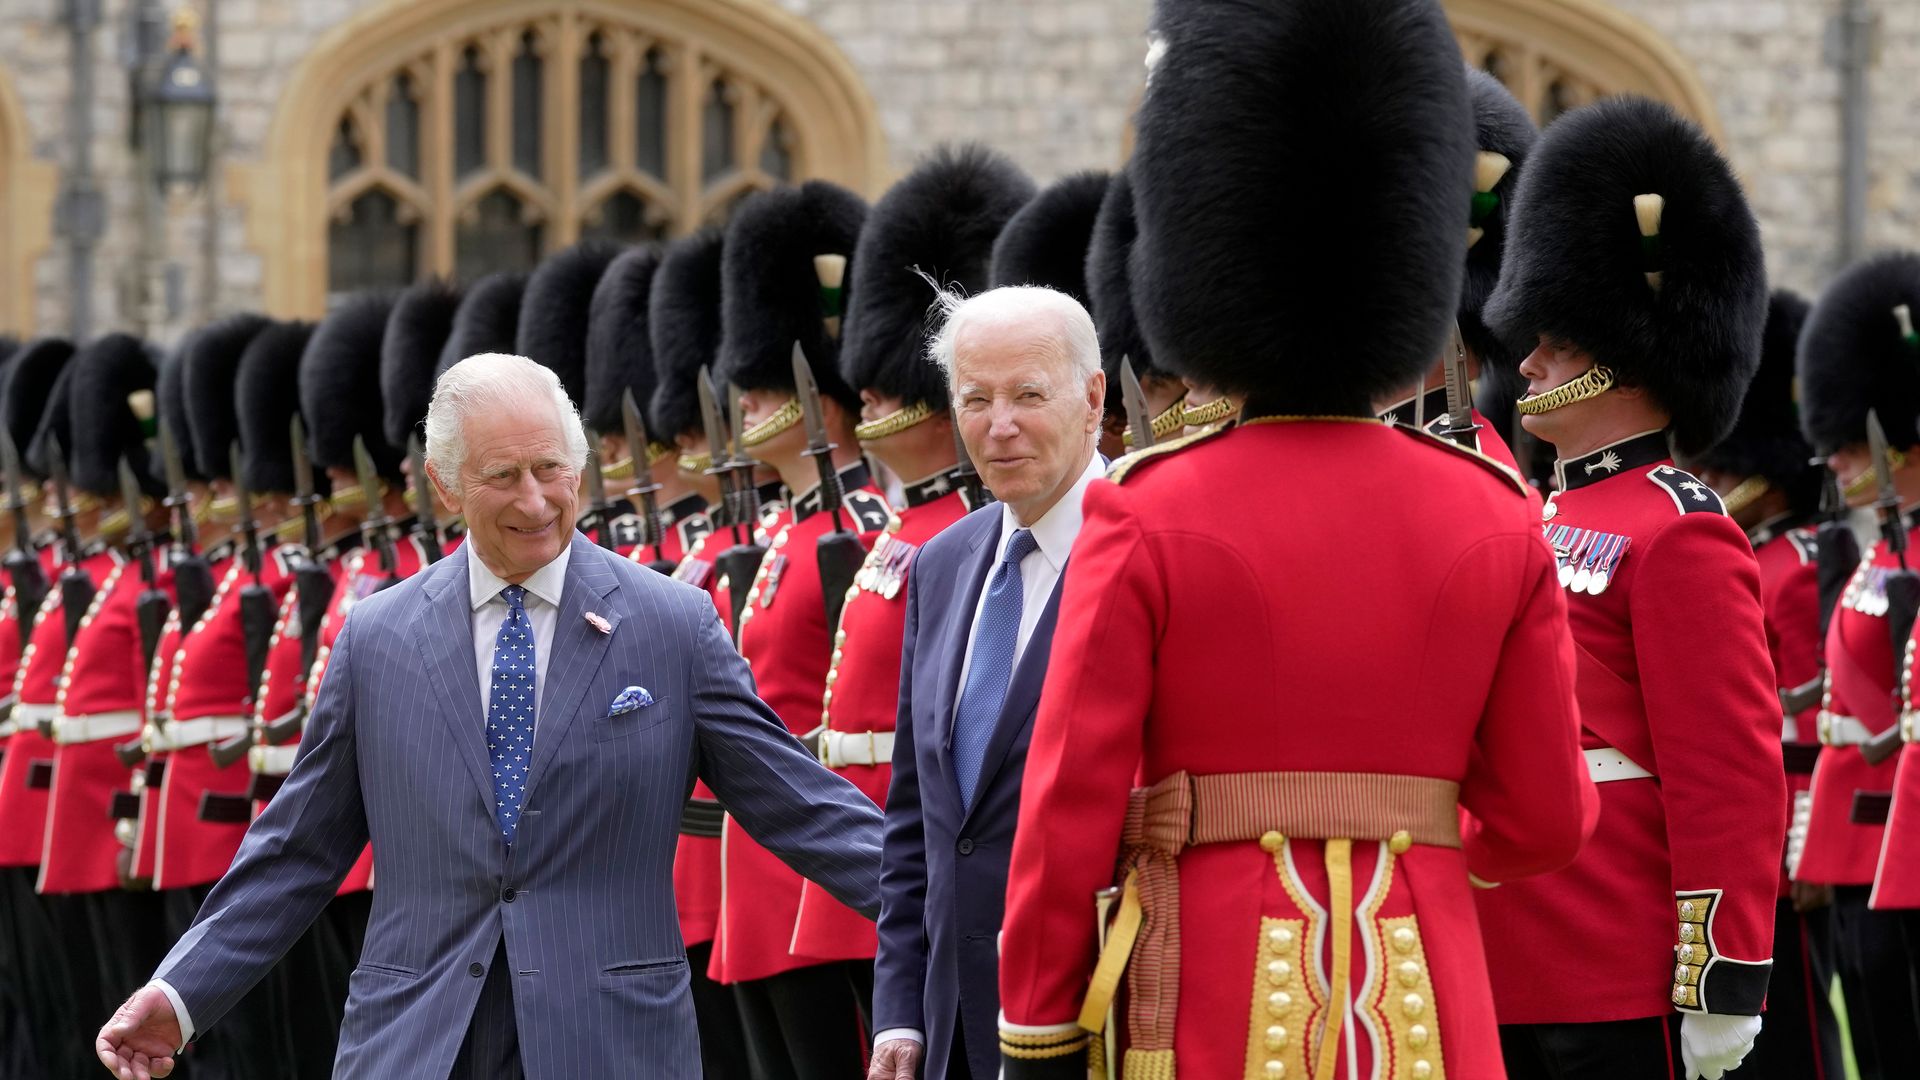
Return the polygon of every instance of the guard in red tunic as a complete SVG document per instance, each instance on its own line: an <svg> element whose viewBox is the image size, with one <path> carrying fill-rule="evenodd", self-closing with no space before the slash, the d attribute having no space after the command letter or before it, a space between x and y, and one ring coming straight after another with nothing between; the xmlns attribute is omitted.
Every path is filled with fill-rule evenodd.
<svg viewBox="0 0 1920 1080"><path fill-rule="evenodd" d="M1783 700L1821 676L1815 518L1824 471L1812 463L1812 449L1801 434L1793 384L1796 344L1808 312L1807 302L1789 291L1777 290L1770 303L1759 368L1748 387L1732 432L1708 451L1686 463L1721 496L1727 513L1746 531L1759 565L1761 599L1777 685ZM1767 998L1768 1022L1739 1076L1790 1079L1840 1075L1838 1028L1826 992L1833 979L1833 960L1828 905L1832 892L1824 886L1789 883L1783 864L1775 913L1774 962ZM1787 715L1781 738L1789 797L1788 864L1792 863L1810 803L1810 778L1820 749L1815 733L1816 701Z"/></svg>
<svg viewBox="0 0 1920 1080"><path fill-rule="evenodd" d="M867 212L859 197L829 183L814 181L795 188L757 194L739 206L728 227L725 247L719 380L743 389L744 447L796 493L785 518L772 533L737 627L740 650L751 666L759 693L797 737L817 728L832 648L829 596L824 590L818 542L833 532L865 548L885 525L890 511L871 481L852 431L859 401L836 367L842 274ZM855 1076L863 1067L867 1034L860 1021L871 986L871 967L795 953L790 949L802 878L728 819L723 831L723 894L711 972L722 983L733 984L744 1015L750 1052L769 1068L802 1078ZM811 458L793 360L797 345L820 392L820 405L834 449L826 459ZM845 505L825 507L821 462L828 462Z"/></svg>
<svg viewBox="0 0 1920 1080"><path fill-rule="evenodd" d="M1517 404L1526 430L1557 448L1556 485L1543 510L1543 534L1556 555L1576 646L1583 749L1602 796L1599 828L1569 869L1479 895L1482 923L1503 928L1488 956L1510 1077L1720 1076L1740 1063L1758 1033L1771 965L1774 908L1787 819L1778 703L1756 565L1745 535L1709 486L1672 464L1670 443L1685 455L1704 451L1731 430L1742 394L1759 362L1767 294L1757 226L1732 171L1700 130L1664 105L1627 97L1584 107L1557 120L1528 157L1510 218L1504 270L1484 316L1504 340L1538 342L1519 368L1530 393Z"/></svg>
<svg viewBox="0 0 1920 1080"><path fill-rule="evenodd" d="M1125 1077L1498 1077L1500 1056L1470 880L1506 882L1566 864L1590 824L1593 795L1580 763L1564 597L1521 484L1480 454L1375 419L1373 402L1420 377L1449 336L1466 253L1459 204L1474 158L1466 83L1440 6L1345 0L1262 6L1170 0L1155 9L1165 51L1150 72L1130 171L1139 223L1133 300L1157 362L1243 405L1240 423L1122 458L1087 494L1026 767L1000 951L1001 1049L1005 1077L1085 1075L1089 1034ZM1273 108L1311 94L1315 109Z"/></svg>
<svg viewBox="0 0 1920 1080"><path fill-rule="evenodd" d="M1481 70L1468 68L1467 77L1473 107L1477 149L1467 235L1466 273L1456 316L1459 340L1446 342L1440 362L1425 374L1420 403L1404 392L1380 413L1387 421L1411 424L1420 419L1430 433L1447 436L1519 471L1511 448L1473 405L1473 383L1484 370L1516 367L1520 357L1485 324L1482 310L1497 281L1505 244L1510 203L1526 157L1539 135L1530 115L1500 82ZM1455 426L1449 409L1447 379L1455 380L1457 394L1471 414L1467 423Z"/></svg>
<svg viewBox="0 0 1920 1080"><path fill-rule="evenodd" d="M1907 528L1909 550L1916 542L1911 510L1920 499L1920 471L1912 463L1920 452L1920 342L1911 325L1920 307L1920 255L1902 252L1869 259L1840 274L1816 303L1800 341L1798 360L1802 428L1826 460L1853 506L1874 504L1883 477L1890 478L1899 506L1884 512L1882 537L1866 549L1830 618L1825 646L1827 682L1816 730L1823 747L1815 770L1805 845L1793 874L1796 881L1834 886L1833 925L1853 1044L1864 1075L1901 1076L1920 1074L1920 1018L1916 1018L1913 978L1897 912L1868 910L1883 847L1887 794L1895 788L1898 766L1891 741L1898 738L1898 670L1908 637L1895 624L1901 588L1892 586L1915 556L1891 549L1883 525ZM1868 448L1867 416L1876 413L1899 465L1875 462ZM1889 889L1880 906L1899 907Z"/></svg>
<svg viewBox="0 0 1920 1080"><path fill-rule="evenodd" d="M662 531L657 553L653 545L637 546L629 556L643 562L673 560L671 576L709 592L723 623L731 630L731 606L712 557L729 543L727 529L715 534L718 492L695 386L701 371L715 363L719 339L722 232L707 230L672 243L661 256L646 297L633 297L629 316L645 329L653 373L629 372L635 384L651 382L648 394L634 393L635 405L645 410L649 434L669 447L635 482L657 483ZM722 809L709 788L697 779L684 809L674 864L674 890L681 935L687 948L704 1075L719 1080L743 1080L752 1075L738 1003L730 989L717 983L709 974L720 903ZM612 307L627 307L624 299L599 302Z"/></svg>
<svg viewBox="0 0 1920 1080"><path fill-rule="evenodd" d="M839 367L846 384L859 392L863 422L854 431L863 448L902 481L904 505L890 515L846 595L836 630L816 738L820 758L883 807L891 778L909 574L918 548L972 509L964 494L948 390L943 374L926 355L926 313L932 292L926 278L971 292L985 291L993 240L1032 194L1033 184L1012 162L979 146L938 149L886 193L867 220L852 266L851 295ZM875 925L810 882L804 882L791 948L798 955L871 962L877 949Z"/></svg>

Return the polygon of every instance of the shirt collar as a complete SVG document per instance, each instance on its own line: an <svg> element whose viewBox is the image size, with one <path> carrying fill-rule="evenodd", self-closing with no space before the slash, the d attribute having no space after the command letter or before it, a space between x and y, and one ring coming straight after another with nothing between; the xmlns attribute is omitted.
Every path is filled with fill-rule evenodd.
<svg viewBox="0 0 1920 1080"><path fill-rule="evenodd" d="M1092 480L1105 476L1106 462L1098 453L1093 453L1083 471L1066 494L1038 520L1029 526L1021 526L1009 505L1002 503L1002 523L1000 551L1004 552L1013 532L1024 527L1031 531L1041 553L1056 572L1064 567L1083 521L1082 498Z"/></svg>
<svg viewBox="0 0 1920 1080"><path fill-rule="evenodd" d="M559 607L572 547L570 541L556 558L538 570L522 583L528 593L554 607ZM509 584L492 572L469 546L467 550L467 560L471 608L477 610L494 598Z"/></svg>

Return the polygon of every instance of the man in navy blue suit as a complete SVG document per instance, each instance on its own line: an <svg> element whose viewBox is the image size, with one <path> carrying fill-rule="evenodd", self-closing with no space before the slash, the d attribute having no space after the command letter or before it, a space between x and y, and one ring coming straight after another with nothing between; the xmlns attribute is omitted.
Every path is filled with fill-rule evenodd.
<svg viewBox="0 0 1920 1080"><path fill-rule="evenodd" d="M991 290L969 299L942 294L947 318L928 351L946 371L957 424L982 480L997 500L949 527L920 548L910 577L893 771L887 802L874 1013L877 1038L868 1080L993 1077L997 1069L998 965L996 951L1028 739L1045 672L1064 570L1081 523L1080 496L1105 466L1095 451L1106 393L1093 321L1077 301L1051 289L1022 286Z"/></svg>
<svg viewBox="0 0 1920 1080"><path fill-rule="evenodd" d="M587 440L555 373L521 357L487 355L466 359L439 377L427 417L427 469L446 504L468 520L467 542L439 563L358 603L336 643L292 772L153 981L128 1000L97 1038L99 1058L123 1080L168 1076L181 1043L218 1022L314 919L370 839L377 883L365 945L351 982L333 1075L340 1080L543 1080L614 1076L697 1078L701 1064L671 875L682 807L698 771L753 838L857 911L876 911L881 817L869 799L816 761L759 698L707 595L594 545L573 528Z"/></svg>

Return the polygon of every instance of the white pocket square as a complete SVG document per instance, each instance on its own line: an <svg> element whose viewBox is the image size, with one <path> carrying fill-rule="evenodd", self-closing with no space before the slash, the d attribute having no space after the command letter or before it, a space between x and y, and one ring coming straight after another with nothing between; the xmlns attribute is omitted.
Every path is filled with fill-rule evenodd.
<svg viewBox="0 0 1920 1080"><path fill-rule="evenodd" d="M636 685L627 687L617 695L610 705L609 716L621 715L653 704L653 697L645 687Z"/></svg>

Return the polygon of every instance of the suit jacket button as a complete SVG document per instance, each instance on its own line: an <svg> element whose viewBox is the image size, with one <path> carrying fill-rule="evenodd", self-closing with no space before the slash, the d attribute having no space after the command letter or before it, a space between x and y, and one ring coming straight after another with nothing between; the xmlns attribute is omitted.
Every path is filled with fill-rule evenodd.
<svg viewBox="0 0 1920 1080"><path fill-rule="evenodd" d="M974 849L974 842L969 838L961 838L957 844L957 850L959 854L963 856L971 854Z"/></svg>
<svg viewBox="0 0 1920 1080"><path fill-rule="evenodd" d="M475 962L470 965L469 970L470 977L481 978L485 973L485 969L482 964Z"/></svg>
<svg viewBox="0 0 1920 1080"><path fill-rule="evenodd" d="M501 899L504 903L512 903L516 900L517 892L513 887L507 887L502 890Z"/></svg>

